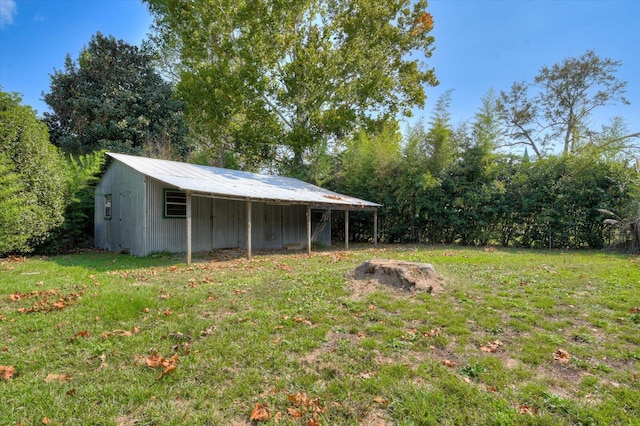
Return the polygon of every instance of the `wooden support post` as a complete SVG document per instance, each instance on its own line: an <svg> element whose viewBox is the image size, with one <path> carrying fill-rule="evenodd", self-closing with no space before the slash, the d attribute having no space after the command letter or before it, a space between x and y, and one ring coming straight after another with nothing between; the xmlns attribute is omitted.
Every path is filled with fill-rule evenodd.
<svg viewBox="0 0 640 426"><path fill-rule="evenodd" d="M186 191L186 222L187 242L187 246L186 250L187 256L187 265L190 266L192 261L192 199L190 191Z"/></svg>
<svg viewBox="0 0 640 426"><path fill-rule="evenodd" d="M345 210L345 250L347 250L349 249L348 244L349 246L349 211L347 210Z"/></svg>
<svg viewBox="0 0 640 426"><path fill-rule="evenodd" d="M373 237L374 241L374 247L377 247L377 218L378 220L377 214L377 210L374 210L374 233Z"/></svg>
<svg viewBox="0 0 640 426"><path fill-rule="evenodd" d="M251 237L252 229L252 204L251 200L247 200L246 203L247 226L247 259L251 261L252 253L252 235Z"/></svg>
<svg viewBox="0 0 640 426"><path fill-rule="evenodd" d="M306 213L307 229L307 250L308 254L311 254L312 229L311 214L311 206L307 205Z"/></svg>

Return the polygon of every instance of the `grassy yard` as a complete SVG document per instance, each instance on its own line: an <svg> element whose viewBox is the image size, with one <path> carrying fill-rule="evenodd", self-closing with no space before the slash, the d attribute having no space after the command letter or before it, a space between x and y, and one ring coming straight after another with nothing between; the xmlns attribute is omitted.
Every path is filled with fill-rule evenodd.
<svg viewBox="0 0 640 426"><path fill-rule="evenodd" d="M257 254L251 262L227 252L199 258L189 269L181 256L136 257L103 253L90 253L48 258L8 259L0 261L0 425L244 425L248 424L337 425L523 424L542 425L583 424L640 424L640 258L601 252L574 252L403 246L319 252L313 254L279 253ZM372 257L432 263L445 280L444 291L437 295L403 293L382 286L356 292L344 274Z"/></svg>

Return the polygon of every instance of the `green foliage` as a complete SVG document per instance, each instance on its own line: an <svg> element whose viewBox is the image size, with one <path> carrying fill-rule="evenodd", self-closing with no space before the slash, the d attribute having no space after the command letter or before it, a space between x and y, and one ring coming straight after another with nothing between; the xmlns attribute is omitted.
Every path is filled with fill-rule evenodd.
<svg viewBox="0 0 640 426"><path fill-rule="evenodd" d="M103 150L93 153L76 157L70 156L67 161L69 170L68 183L69 187L64 215L64 223L55 230L45 244L38 248L39 252L50 253L62 253L84 248L94 248L93 242L94 226L94 191L105 162L105 156Z"/></svg>
<svg viewBox="0 0 640 426"><path fill-rule="evenodd" d="M50 144L46 125L38 121L34 112L30 107L21 105L21 99L18 95L0 92L0 150L3 154L0 158L0 170L4 183L2 191L2 219L7 227L2 226L3 246L0 255L15 252L28 252L45 240L54 228L62 223L65 202L67 170L63 159L54 146Z"/></svg>
<svg viewBox="0 0 640 426"><path fill-rule="evenodd" d="M13 165L6 157L5 153L0 153L0 254L4 254L14 252L29 251L29 247L28 243L30 238L29 225L24 219L31 216L29 209L28 198L24 194L24 188L20 176L15 173Z"/></svg>
<svg viewBox="0 0 640 426"><path fill-rule="evenodd" d="M603 225L601 216L596 209L604 206L619 211L627 211L637 194L638 180L636 171L616 158L598 155L580 155L548 156L532 161L497 152L504 140L497 97L490 91L483 99L483 104L472 122L453 129L448 118L448 94L441 98L427 129L420 125L410 128L402 145L387 132L373 138L362 135L350 143L342 157L341 179L335 182L338 190L383 204L379 218L380 240L385 241L419 241L433 243L476 245L499 244L507 246L567 248L601 248L612 241L613 231ZM352 215L353 238L367 240L372 226L370 217Z"/></svg>
<svg viewBox="0 0 640 426"><path fill-rule="evenodd" d="M56 70L51 77L50 93L44 94L44 99L54 112L43 114L51 132L52 142L67 152L75 155L89 153L99 150L109 150L122 153L143 154L154 157L176 159L185 157L188 149L184 140L185 129L182 119L182 102L174 98L172 86L153 71L151 55L112 36L106 37L98 32L81 52L75 61L67 54L64 70Z"/></svg>
<svg viewBox="0 0 640 426"><path fill-rule="evenodd" d="M500 97L500 114L508 130L508 134L513 144L523 144L531 147L538 156L543 155L556 146L565 154L579 153L587 148L592 151L598 146L610 156L613 148L626 149L629 139L640 135L619 135L613 138L614 144L606 136L606 129L601 133L589 128L589 121L595 109L616 103L629 104L624 97L626 82L619 81L614 75L621 63L607 58L602 59L592 51L588 51L578 58L566 58L559 63L552 66L543 66L535 77L533 85L525 82L514 83L509 93L502 91ZM528 94L531 87L538 90L533 97Z"/></svg>
<svg viewBox="0 0 640 426"><path fill-rule="evenodd" d="M260 165L270 167L275 160L286 170L298 174L317 145L328 142L330 146L360 129L379 130L382 123L395 119L398 114L409 115L412 107L424 105L424 85L438 84L433 71L420 61L410 59L410 54L419 52L428 58L432 51L433 38L430 34L433 24L432 16L426 12L427 1L394 0L383 3L370 0L301 0L282 2L266 0L242 2L228 0L218 1L182 2L175 0L146 0L155 19L154 41L158 49L174 59L178 52L180 78L178 88L186 104L189 120L204 123L210 144L208 148L215 162L231 149L248 168Z"/></svg>

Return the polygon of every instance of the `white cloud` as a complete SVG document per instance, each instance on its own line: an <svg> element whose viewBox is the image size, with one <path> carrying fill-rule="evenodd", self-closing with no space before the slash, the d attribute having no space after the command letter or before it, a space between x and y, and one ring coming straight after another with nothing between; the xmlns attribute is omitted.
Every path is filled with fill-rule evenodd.
<svg viewBox="0 0 640 426"><path fill-rule="evenodd" d="M7 24L12 24L15 16L17 13L17 8L15 0L0 0L0 28L2 28Z"/></svg>
<svg viewBox="0 0 640 426"><path fill-rule="evenodd" d="M46 17L38 13L34 16L33 20L36 22L44 22L48 19ZM3 0L0 0L1 1Z"/></svg>

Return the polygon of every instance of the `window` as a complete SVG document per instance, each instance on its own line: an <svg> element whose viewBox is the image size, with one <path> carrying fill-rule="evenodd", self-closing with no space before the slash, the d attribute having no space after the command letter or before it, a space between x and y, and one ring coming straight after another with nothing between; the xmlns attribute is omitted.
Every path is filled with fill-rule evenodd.
<svg viewBox="0 0 640 426"><path fill-rule="evenodd" d="M111 219L112 215L112 198L111 194L108 194L104 196L104 219L109 220Z"/></svg>
<svg viewBox="0 0 640 426"><path fill-rule="evenodd" d="M165 189L164 196L164 216L169 218L178 217L186 217L186 193L174 190Z"/></svg>

